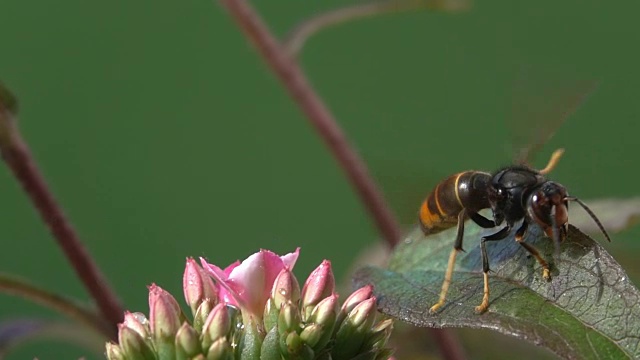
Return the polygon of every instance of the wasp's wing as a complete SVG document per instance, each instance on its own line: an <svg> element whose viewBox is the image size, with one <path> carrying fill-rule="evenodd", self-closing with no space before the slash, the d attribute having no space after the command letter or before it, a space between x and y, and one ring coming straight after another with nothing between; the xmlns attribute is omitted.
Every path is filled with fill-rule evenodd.
<svg viewBox="0 0 640 360"><path fill-rule="evenodd" d="M545 143L549 141L559 127L571 114L575 112L586 99L597 87L597 81L574 81L570 83L558 81L549 81L543 76L534 77L531 73L523 73L516 80L513 92L512 111L507 121L507 126L511 132L511 138L515 163L529 165L534 155Z"/></svg>

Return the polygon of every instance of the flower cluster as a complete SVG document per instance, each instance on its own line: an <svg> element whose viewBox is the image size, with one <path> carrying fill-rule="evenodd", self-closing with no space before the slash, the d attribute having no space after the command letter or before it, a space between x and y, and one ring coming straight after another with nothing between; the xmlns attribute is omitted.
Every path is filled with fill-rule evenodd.
<svg viewBox="0 0 640 360"><path fill-rule="evenodd" d="M106 344L106 355L109 360L124 359L374 359L387 360L392 351L385 347L393 326L392 320L379 315L376 310L376 300L369 285L352 293L340 307L330 262L326 260L311 273L301 290L298 282L292 271L299 254L298 250L282 257L264 249L241 262L235 262L223 270L201 258L200 265L193 259L187 259L183 280L184 295L192 314L192 321L188 320L172 295L154 284L149 287L149 318L140 313L126 313L124 322L119 325L119 342Z"/></svg>

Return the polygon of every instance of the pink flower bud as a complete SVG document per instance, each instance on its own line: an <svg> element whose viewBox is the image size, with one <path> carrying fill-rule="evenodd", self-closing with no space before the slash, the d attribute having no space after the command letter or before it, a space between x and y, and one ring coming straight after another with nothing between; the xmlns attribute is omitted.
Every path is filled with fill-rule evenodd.
<svg viewBox="0 0 640 360"><path fill-rule="evenodd" d="M211 278L196 262L193 258L187 258L185 269L183 276L183 289L185 298L191 309L192 313L195 313L201 302L205 299L217 300L218 292Z"/></svg>
<svg viewBox="0 0 640 360"><path fill-rule="evenodd" d="M118 327L119 331L118 334L120 347L126 358L132 357L133 358L140 357L147 358L145 357L154 358L154 353L151 347L142 336L132 329L127 327L123 324L119 324Z"/></svg>
<svg viewBox="0 0 640 360"><path fill-rule="evenodd" d="M271 298L274 302L275 306L279 310L284 302L291 301L295 303L300 299L300 288L297 280L288 267L284 267L275 279L271 294Z"/></svg>
<svg viewBox="0 0 640 360"><path fill-rule="evenodd" d="M376 298L372 297L364 301L359 304L349 313L347 317L353 327L368 328L372 326L375 319L377 309L376 302Z"/></svg>
<svg viewBox="0 0 640 360"><path fill-rule="evenodd" d="M336 322L339 327L346 317L349 312L353 310L356 306L367 299L371 298L373 289L373 288L370 284L359 289L354 292L347 298L342 306L337 318Z"/></svg>
<svg viewBox="0 0 640 360"><path fill-rule="evenodd" d="M105 352L107 359L112 360L118 360L125 359L125 356L122 351L118 345L110 342L109 341L106 345Z"/></svg>
<svg viewBox="0 0 640 360"><path fill-rule="evenodd" d="M371 297L372 296L373 288L370 284L359 289L354 292L347 298L342 306L341 310L345 313L349 312L357 305L363 301Z"/></svg>
<svg viewBox="0 0 640 360"><path fill-rule="evenodd" d="M150 314L149 319L151 332L153 337L164 341L169 338L173 339L178 330L181 325L180 317L181 311L177 301L166 291L153 283L149 288L149 302Z"/></svg>
<svg viewBox="0 0 640 360"><path fill-rule="evenodd" d="M176 335L176 347L179 354L183 355L184 358L192 358L201 353L202 349L197 331L191 326L185 322L178 331Z"/></svg>
<svg viewBox="0 0 640 360"><path fill-rule="evenodd" d="M310 321L316 323L320 324L328 328L332 328L336 319L337 314L338 310L338 294L333 294L319 302L313 310L310 317Z"/></svg>
<svg viewBox="0 0 640 360"><path fill-rule="evenodd" d="M335 280L332 271L330 261L324 260L310 275L307 279L303 288L301 296L303 312L305 315L305 319L309 316L314 307L323 299L332 295L335 288Z"/></svg>
<svg viewBox="0 0 640 360"><path fill-rule="evenodd" d="M128 311L125 311L123 325L135 331L139 334L144 338L149 337L149 323L144 314L140 313L132 313Z"/></svg>
<svg viewBox="0 0 640 360"><path fill-rule="evenodd" d="M226 336L230 332L231 324L226 304L217 304L210 313L203 327L203 335L204 337L203 344L205 348L209 347L215 341Z"/></svg>

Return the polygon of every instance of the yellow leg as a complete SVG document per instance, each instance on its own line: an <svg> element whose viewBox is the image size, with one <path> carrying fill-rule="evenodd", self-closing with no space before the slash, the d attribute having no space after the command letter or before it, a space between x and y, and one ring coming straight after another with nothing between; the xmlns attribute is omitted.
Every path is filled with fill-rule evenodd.
<svg viewBox="0 0 640 360"><path fill-rule="evenodd" d="M447 269L440 293L439 301L434 305L430 309L430 313L434 313L441 307L444 305L446 297L451 280L454 268L455 260L458 252L455 248L451 251L450 255Z"/></svg>
<svg viewBox="0 0 640 360"><path fill-rule="evenodd" d="M547 262L541 255L537 249L533 246L529 244L522 242L523 238L516 236L515 240L522 246L536 259L543 269L542 273L543 279L547 281L551 279L550 273L549 266Z"/></svg>
<svg viewBox="0 0 640 360"><path fill-rule="evenodd" d="M555 168L558 163L564 152L564 149L560 148L555 151L554 152L551 156L549 161L545 168L538 171L542 174L545 175L549 173Z"/></svg>
<svg viewBox="0 0 640 360"><path fill-rule="evenodd" d="M486 272L482 275L484 275L484 292L483 299L480 305L475 308L476 312L481 313L485 312L488 309L489 305L489 297L490 293L489 286L489 280L488 273Z"/></svg>

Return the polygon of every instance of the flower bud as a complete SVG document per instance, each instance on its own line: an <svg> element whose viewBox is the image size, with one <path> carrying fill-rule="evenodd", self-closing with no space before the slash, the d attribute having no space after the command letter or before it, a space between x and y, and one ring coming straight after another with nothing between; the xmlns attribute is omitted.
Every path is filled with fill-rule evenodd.
<svg viewBox="0 0 640 360"><path fill-rule="evenodd" d="M175 299L167 292L153 283L149 288L150 325L151 334L157 340L170 338L172 341L181 324L180 319L180 309Z"/></svg>
<svg viewBox="0 0 640 360"><path fill-rule="evenodd" d="M376 318L376 298L372 297L358 304L347 316L338 329L335 335L335 343L332 352L333 358L350 358L356 355L362 347L363 343L366 339Z"/></svg>
<svg viewBox="0 0 640 360"><path fill-rule="evenodd" d="M373 324L375 320L377 308L376 305L376 298L372 297L364 301L359 304L347 315L347 319L352 325L354 327L365 329L369 329Z"/></svg>
<svg viewBox="0 0 640 360"><path fill-rule="evenodd" d="M139 359L137 358L148 359L152 359L156 357L151 347L139 333L134 330L127 327L122 324L119 324L119 342L124 358Z"/></svg>
<svg viewBox="0 0 640 360"><path fill-rule="evenodd" d="M277 308L273 299L269 298L265 307L263 317L263 321L265 330L267 331L277 325L280 309Z"/></svg>
<svg viewBox="0 0 640 360"><path fill-rule="evenodd" d="M182 322L180 321L181 312L180 308L173 296L153 283L149 288L150 324L151 336L154 341L154 348L159 358L171 358L175 357L175 336Z"/></svg>
<svg viewBox="0 0 640 360"><path fill-rule="evenodd" d="M284 358L288 360L291 359L313 359L314 351L308 346L304 342L296 332L292 331L281 335L280 342L281 353Z"/></svg>
<svg viewBox="0 0 640 360"><path fill-rule="evenodd" d="M200 343L199 336L195 329L185 322L178 331L176 337L176 351L179 356L177 358L192 358L201 353L202 353L202 348Z"/></svg>
<svg viewBox="0 0 640 360"><path fill-rule="evenodd" d="M296 305L290 302L285 303L280 311L280 314L278 320L278 327L280 333L295 331L298 327L301 321L300 316L298 309Z"/></svg>
<svg viewBox="0 0 640 360"><path fill-rule="evenodd" d="M306 320L311 313L314 307L323 299L329 296L334 292L335 286L335 280L331 268L331 264L328 260L324 260L310 275L306 281L301 294L303 314L303 320Z"/></svg>
<svg viewBox="0 0 640 360"><path fill-rule="evenodd" d="M342 306L341 311L345 313L349 313L354 307L363 301L369 298L373 295L373 288L371 285L367 285L353 292L344 302Z"/></svg>
<svg viewBox="0 0 640 360"><path fill-rule="evenodd" d="M210 276L204 272L204 271L193 258L188 258L183 276L183 289L185 298L190 307L193 315L195 313L201 302L205 299L217 300L217 290Z"/></svg>
<svg viewBox="0 0 640 360"><path fill-rule="evenodd" d="M393 328L393 319L384 319L372 327L370 332L367 333L366 338L363 345L361 349L369 349L377 351L383 350L392 332Z"/></svg>
<svg viewBox="0 0 640 360"><path fill-rule="evenodd" d="M338 294L334 294L329 297L321 301L314 309L308 322L322 326L322 337L316 340L312 346L308 341L307 343L315 350L319 350L325 347L331 339L335 325L338 309Z"/></svg>
<svg viewBox="0 0 640 360"><path fill-rule="evenodd" d="M373 287L371 285L367 285L353 292L344 302L338 314L336 321L336 326L339 327L342 323L346 317L349 312L353 310L358 304L372 296Z"/></svg>
<svg viewBox="0 0 640 360"><path fill-rule="evenodd" d="M125 357L120 348L118 345L110 342L109 341L106 345L105 350L105 354L108 360L125 360Z"/></svg>
<svg viewBox="0 0 640 360"><path fill-rule="evenodd" d="M288 267L284 267L280 272L276 278L271 293L271 299L273 300L275 307L279 310L284 303L288 301L295 303L300 299L300 288L297 280Z"/></svg>
<svg viewBox="0 0 640 360"><path fill-rule="evenodd" d="M216 340L209 348L207 354L207 360L233 360L234 356L233 355L233 350L227 339L223 337Z"/></svg>
<svg viewBox="0 0 640 360"><path fill-rule="evenodd" d="M204 299L196 311L194 315L193 327L196 331L201 332L204 325L213 307L213 300L209 299Z"/></svg>
<svg viewBox="0 0 640 360"><path fill-rule="evenodd" d="M287 354L296 352L303 343L296 331L289 331L282 334L280 338L281 342L280 341L281 349L282 353Z"/></svg>
<svg viewBox="0 0 640 360"><path fill-rule="evenodd" d="M217 304L210 313L203 327L202 334L203 332L203 346L206 348L212 345L216 341L221 338L226 338L230 331L230 320L226 305L222 304Z"/></svg>
<svg viewBox="0 0 640 360"><path fill-rule="evenodd" d="M135 331L139 334L144 338L147 338L149 335L149 322L144 314L138 312L134 313L128 312L130 311L125 311L123 325Z"/></svg>
<svg viewBox="0 0 640 360"><path fill-rule="evenodd" d="M326 332L324 326L317 324L311 324L306 326L300 334L300 338L304 343L313 348L316 346Z"/></svg>
<svg viewBox="0 0 640 360"><path fill-rule="evenodd" d="M393 328L394 321L390 318L387 318L382 320L372 327L372 331L375 332L380 332L388 330Z"/></svg>
<svg viewBox="0 0 640 360"><path fill-rule="evenodd" d="M317 304L310 315L309 322L321 324L327 328L333 328L336 318L338 310L338 294L332 294L332 295L324 299Z"/></svg>

